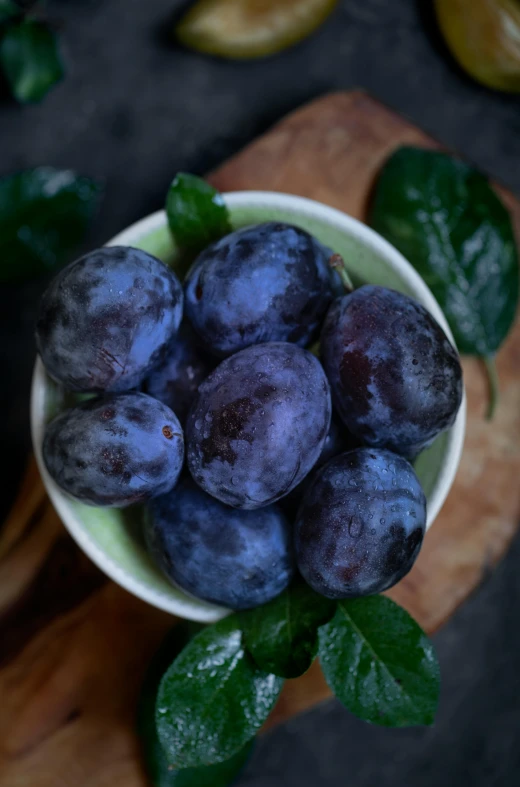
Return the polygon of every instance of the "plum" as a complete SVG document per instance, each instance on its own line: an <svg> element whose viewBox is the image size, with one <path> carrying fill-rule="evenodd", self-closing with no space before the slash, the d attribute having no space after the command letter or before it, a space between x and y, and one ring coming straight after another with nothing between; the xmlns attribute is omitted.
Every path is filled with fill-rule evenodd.
<svg viewBox="0 0 520 787"><path fill-rule="evenodd" d="M202 384L186 425L186 437L188 466L195 481L207 492L223 502L238 508L255 509L272 503L290 492L312 468L320 456L330 424L331 408L329 385L319 361L309 352L289 343L267 343L250 347L223 361Z"/></svg>
<svg viewBox="0 0 520 787"><path fill-rule="evenodd" d="M424 307L406 295L382 287L366 285L336 301L329 310L321 334L321 358L331 386L333 403L347 428L365 444L389 449L412 459L440 433L452 425L459 409L462 397L462 371L458 355L442 329Z"/></svg>
<svg viewBox="0 0 520 787"><path fill-rule="evenodd" d="M183 322L178 333L174 338L171 343L164 361L155 368L145 382L145 389L150 395L166 404L174 411L182 425L186 422L187 415L202 382L216 366L217 361L202 349L198 340L193 330L187 322Z"/></svg>
<svg viewBox="0 0 520 787"><path fill-rule="evenodd" d="M148 372L161 360L181 321L183 306L182 288L175 274L160 261L143 251L128 247L106 247L92 252L72 263L58 273L42 297L37 321L36 336L38 350L49 375L72 391L97 393L123 391L139 386Z"/></svg>
<svg viewBox="0 0 520 787"><path fill-rule="evenodd" d="M111 507L123 507L169 491L175 484L182 468L184 456L184 445L182 429L177 418L167 406L142 393L127 393L90 399L62 413L47 425L43 443L43 458L49 474L60 487L75 498L92 505Z"/></svg>
<svg viewBox="0 0 520 787"><path fill-rule="evenodd" d="M145 522L145 538L150 554L169 580L196 597L237 610L251 608L265 603L283 591L291 580L294 569L292 546L292 536L288 522L275 504L256 511L240 511L228 507L205 493L188 476L182 478L174 490L151 501Z"/></svg>
<svg viewBox="0 0 520 787"><path fill-rule="evenodd" d="M382 449L358 448L335 457L313 475L300 507L295 524L295 549L298 568L305 580L317 592L333 600L379 593L395 585L411 568L420 551L426 525L426 498L413 468L405 458Z"/></svg>
<svg viewBox="0 0 520 787"><path fill-rule="evenodd" d="M304 346L314 338L333 298L335 275L327 264L332 253L304 230L287 224L269 222L238 230L211 245L201 253L188 273L185 283L185 304L186 314L208 350L221 358L255 344L274 341L288 341Z"/></svg>

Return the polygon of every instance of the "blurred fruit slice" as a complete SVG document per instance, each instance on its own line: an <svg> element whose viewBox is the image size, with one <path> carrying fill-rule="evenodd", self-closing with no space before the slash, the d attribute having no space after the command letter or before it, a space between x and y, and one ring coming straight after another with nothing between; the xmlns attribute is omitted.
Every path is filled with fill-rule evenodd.
<svg viewBox="0 0 520 787"><path fill-rule="evenodd" d="M474 78L488 87L509 92L520 92L520 0L436 0L435 5L440 27L449 48L461 66Z"/></svg>
<svg viewBox="0 0 520 787"><path fill-rule="evenodd" d="M177 39L187 47L209 54L235 59L244 59L268 56L280 51L304 39L322 24L337 4L337 0L198 0L181 20L175 31Z"/></svg>

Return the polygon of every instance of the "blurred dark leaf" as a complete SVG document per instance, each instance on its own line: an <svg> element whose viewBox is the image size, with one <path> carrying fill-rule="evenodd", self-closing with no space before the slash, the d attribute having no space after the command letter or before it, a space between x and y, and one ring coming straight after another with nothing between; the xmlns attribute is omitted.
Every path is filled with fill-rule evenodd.
<svg viewBox="0 0 520 787"><path fill-rule="evenodd" d="M0 42L0 62L13 95L21 103L39 102L55 84L62 79L64 72L55 35L44 22L26 19L8 26Z"/></svg>
<svg viewBox="0 0 520 787"><path fill-rule="evenodd" d="M0 178L0 281L9 281L53 271L65 262L83 240L88 226L96 211L101 197L101 187L99 183L70 171L43 167Z"/></svg>
<svg viewBox="0 0 520 787"><path fill-rule="evenodd" d="M19 14L22 9L12 0L0 0L0 24L8 20L13 18Z"/></svg>

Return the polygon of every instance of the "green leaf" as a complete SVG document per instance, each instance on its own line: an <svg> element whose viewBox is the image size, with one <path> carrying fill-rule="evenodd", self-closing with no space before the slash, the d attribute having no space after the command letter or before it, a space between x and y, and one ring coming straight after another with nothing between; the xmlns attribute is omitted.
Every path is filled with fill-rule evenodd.
<svg viewBox="0 0 520 787"><path fill-rule="evenodd" d="M84 239L89 224L97 209L101 193L101 185L90 179L79 176L71 171L43 167L0 178L0 282L51 272L66 261L68 257Z"/></svg>
<svg viewBox="0 0 520 787"><path fill-rule="evenodd" d="M237 753L256 733L268 716L282 688L283 680L257 669L244 648L237 615L233 615L199 633L175 660L160 682L156 707L156 721L159 738L170 764L177 768L197 767L222 762Z"/></svg>
<svg viewBox="0 0 520 787"><path fill-rule="evenodd" d="M404 147L397 151L385 165L377 183L371 217L372 226L402 252L423 278L444 311L461 353L488 356L496 352L513 323L518 299L519 282L518 259L511 221L508 212L483 175L458 159L441 152Z"/></svg>
<svg viewBox="0 0 520 787"><path fill-rule="evenodd" d="M190 174L179 173L174 179L168 191L166 203L166 210L169 226L176 243L181 249L196 252L200 251L212 242L231 232L231 227L228 211L223 199L219 192L202 179Z"/></svg>
<svg viewBox="0 0 520 787"><path fill-rule="evenodd" d="M18 23L10 25L5 32L0 43L0 62L14 97L21 103L36 102L40 101L55 84L62 79L64 72L55 35L44 23L30 19L26 19Z"/></svg>
<svg viewBox="0 0 520 787"><path fill-rule="evenodd" d="M440 683L439 667L432 645L422 630L406 611L384 596L372 596L349 601L345 600L338 602L335 617L319 631L319 655L325 678L337 697L350 711L363 720L376 724L393 727L432 724L437 707Z"/></svg>
<svg viewBox="0 0 520 787"><path fill-rule="evenodd" d="M13 18L21 13L21 8L12 0L0 0L0 24L8 20Z"/></svg>
<svg viewBox="0 0 520 787"><path fill-rule="evenodd" d="M155 720L155 707L158 688L164 672L182 649L198 631L203 630L202 626L184 621L177 624L167 636L151 663L144 681L139 702L137 728L143 746L147 772L153 787L228 787L242 769L249 758L254 744L254 740L247 743L245 747L230 759L220 764L199 768L190 768L179 770L170 769L166 756L158 738Z"/></svg>
<svg viewBox="0 0 520 787"><path fill-rule="evenodd" d="M302 581L298 580L279 596L263 606L240 613L240 617L246 648L250 652L259 668L285 678L295 678L307 671L316 656L318 644L318 627L328 622L335 613L335 603L317 594Z"/></svg>

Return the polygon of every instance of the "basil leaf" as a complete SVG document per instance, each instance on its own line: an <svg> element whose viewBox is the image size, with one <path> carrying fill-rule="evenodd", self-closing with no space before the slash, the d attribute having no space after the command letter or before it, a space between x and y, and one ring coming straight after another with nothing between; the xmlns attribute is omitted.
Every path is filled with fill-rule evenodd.
<svg viewBox="0 0 520 787"><path fill-rule="evenodd" d="M153 787L227 787L242 769L250 756L254 745L254 739L229 760L219 764L201 768L189 768L175 771L169 767L166 756L158 738L155 721L155 707L158 688L163 673L195 633L204 628L199 625L184 621L177 624L167 636L151 663L143 684L138 710L137 730L143 746L147 772Z"/></svg>
<svg viewBox="0 0 520 787"><path fill-rule="evenodd" d="M458 159L441 152L404 147L398 150L384 166L377 183L371 214L371 225L404 254L426 282L446 315L460 352L485 357L493 356L506 336L514 320L518 300L519 282L518 258L512 225L508 212L483 175Z"/></svg>
<svg viewBox="0 0 520 787"><path fill-rule="evenodd" d="M68 257L83 240L90 222L97 209L101 192L101 185L90 179L79 176L71 171L43 167L0 178L0 281L7 281L52 271L66 261Z"/></svg>
<svg viewBox="0 0 520 787"><path fill-rule="evenodd" d="M181 249L196 252L200 251L212 242L231 232L231 227L228 210L220 193L205 181L193 175L183 173L179 173L174 179L168 191L166 203L166 211L169 226L176 243Z"/></svg>
<svg viewBox="0 0 520 787"><path fill-rule="evenodd" d="M303 581L299 580L272 601L260 607L241 613L240 618L246 647L259 668L285 678L295 678L307 671L316 656L318 644L318 627L328 622L335 613L335 603L317 594Z"/></svg>
<svg viewBox="0 0 520 787"><path fill-rule="evenodd" d="M237 616L233 615L199 633L175 660L164 676L159 686L156 708L156 722L159 739L170 764L177 768L198 767L222 762L234 755L254 736L268 716L282 688L283 680L256 668L244 648Z"/></svg>
<svg viewBox="0 0 520 787"><path fill-rule="evenodd" d="M16 16L21 13L22 9L12 0L0 0L0 24Z"/></svg>
<svg viewBox="0 0 520 787"><path fill-rule="evenodd" d="M338 602L336 614L330 622L319 630L319 655L325 678L337 697L350 711L363 720L376 724L393 727L432 724L437 707L440 681L439 668L432 645L422 630L406 611L385 596L374 596Z"/></svg>
<svg viewBox="0 0 520 787"><path fill-rule="evenodd" d="M55 84L62 79L64 72L58 49L56 37L46 24L33 20L27 19L18 23L10 25L5 32L0 43L0 62L14 97L21 103L35 102L40 101Z"/></svg>

